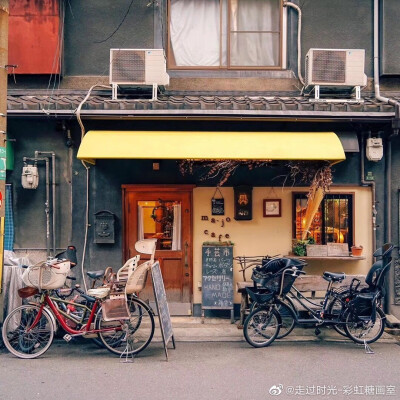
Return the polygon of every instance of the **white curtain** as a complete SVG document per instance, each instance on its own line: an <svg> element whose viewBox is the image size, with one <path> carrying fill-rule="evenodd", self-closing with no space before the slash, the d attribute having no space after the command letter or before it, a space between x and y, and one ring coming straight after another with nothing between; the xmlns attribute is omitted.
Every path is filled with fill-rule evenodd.
<svg viewBox="0 0 400 400"><path fill-rule="evenodd" d="M172 250L174 251L181 250L181 205L176 203L173 207L173 220L172 241Z"/></svg>
<svg viewBox="0 0 400 400"><path fill-rule="evenodd" d="M279 51L280 37L278 33L280 29L280 4L279 0L231 0L231 31L239 31L239 33L232 33L231 38L230 49L231 65L236 66L274 66L279 65Z"/></svg>
<svg viewBox="0 0 400 400"><path fill-rule="evenodd" d="M222 14L219 0L171 0L171 18L170 23L171 43L176 65L181 66L215 66L226 65L227 51L226 47L228 26L226 15L227 0L222 0ZM230 39L230 66L274 66L279 65L280 32L280 0L231 0L230 21L230 31L242 31L238 33L232 32Z"/></svg>
<svg viewBox="0 0 400 400"><path fill-rule="evenodd" d="M143 207L144 206L138 205L138 240L140 240L144 239L144 216Z"/></svg>
<svg viewBox="0 0 400 400"><path fill-rule="evenodd" d="M171 0L171 12L170 27L171 43L175 60L177 66L220 66L220 11L219 0Z"/></svg>

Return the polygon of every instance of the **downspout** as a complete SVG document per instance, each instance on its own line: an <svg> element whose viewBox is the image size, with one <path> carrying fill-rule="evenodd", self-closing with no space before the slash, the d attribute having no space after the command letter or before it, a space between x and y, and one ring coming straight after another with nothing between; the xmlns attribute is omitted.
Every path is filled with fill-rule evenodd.
<svg viewBox="0 0 400 400"><path fill-rule="evenodd" d="M392 134L387 138L386 143L385 188L386 186L385 194L387 210L385 216L385 242L392 242L392 227L391 223L392 213L392 204L391 200L392 190L392 176L391 172L392 168L392 148L391 144L394 137L398 136L400 125L400 103L396 100L385 97L380 94L380 87L379 78L380 74L379 67L379 0L374 0L374 81L375 95L376 99L388 104L394 105L395 109L395 117L392 121ZM395 278L393 268L391 268L389 282L388 281L389 295L385 297L385 309L390 312L390 305L394 299L394 290Z"/></svg>
<svg viewBox="0 0 400 400"><path fill-rule="evenodd" d="M51 252L50 249L51 248L50 241L50 191L49 168L49 158L45 157L41 158L38 158L36 152L35 153L35 158L25 157L23 159L24 164L27 160L32 161L36 163L39 161L45 161L46 169L46 199L45 204L46 224L46 243L47 257L50 257Z"/></svg>
<svg viewBox="0 0 400 400"><path fill-rule="evenodd" d="M35 151L35 157L36 159L39 155L43 155L46 154L51 155L52 161L52 238L53 256L55 256L57 252L56 245L56 188L55 175L56 171L55 162L55 153L50 151Z"/></svg>
<svg viewBox="0 0 400 400"><path fill-rule="evenodd" d="M365 178L364 162L365 158L365 141L363 133L361 131L361 151L360 160L361 158L360 168L361 182L362 186L370 186L372 190L372 247L374 252L376 248L376 232L377 228L376 219L377 214L376 203L377 205L376 198L376 183L373 181L366 181ZM372 258L372 263L374 262L374 258Z"/></svg>
<svg viewBox="0 0 400 400"><path fill-rule="evenodd" d="M379 66L379 0L374 0L374 80L375 98L380 101L395 106L395 117L392 121L392 125L393 133L387 138L386 145L386 172L385 170L386 189L385 193L387 209L385 216L385 242L391 242L392 237L391 220L391 193L392 189L391 180L391 140L398 135L400 124L399 115L400 117L400 103L396 100L385 97L380 94L380 84L379 79L380 75Z"/></svg>
<svg viewBox="0 0 400 400"><path fill-rule="evenodd" d="M298 11L298 26L297 39L298 61L298 78L302 85L303 85L303 90L305 85L301 70L301 40L302 18L302 14L301 10L299 6L293 3L288 1L284 1L283 6L286 7L291 7Z"/></svg>

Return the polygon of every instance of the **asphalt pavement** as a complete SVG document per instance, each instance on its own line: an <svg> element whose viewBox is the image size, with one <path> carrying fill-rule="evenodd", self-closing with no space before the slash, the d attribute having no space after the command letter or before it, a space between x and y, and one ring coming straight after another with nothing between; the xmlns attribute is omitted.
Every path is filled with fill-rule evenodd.
<svg viewBox="0 0 400 400"><path fill-rule="evenodd" d="M399 372L400 348L396 339L378 341L371 346L375 354L366 354L363 346L347 341L326 340L322 337L318 341L310 340L275 341L270 347L258 349L253 348L243 341L195 342L177 341L175 349L169 348L169 362L166 361L162 342L156 340L130 363L122 363L118 357L84 339L74 340L68 343L58 338L46 353L38 359L28 360L18 359L3 349L0 354L0 400L64 400L77 399L100 400L106 399L175 400L231 399L236 400L281 399L375 399L400 398L400 376Z"/></svg>

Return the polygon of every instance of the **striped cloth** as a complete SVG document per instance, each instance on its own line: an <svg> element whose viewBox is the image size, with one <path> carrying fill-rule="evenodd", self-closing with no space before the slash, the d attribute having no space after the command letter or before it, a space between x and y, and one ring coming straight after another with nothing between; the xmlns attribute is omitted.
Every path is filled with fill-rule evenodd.
<svg viewBox="0 0 400 400"><path fill-rule="evenodd" d="M12 187L11 183L6 185L5 202L5 221L4 244L4 250L9 250L13 251L14 237L14 223L13 218L12 195Z"/></svg>

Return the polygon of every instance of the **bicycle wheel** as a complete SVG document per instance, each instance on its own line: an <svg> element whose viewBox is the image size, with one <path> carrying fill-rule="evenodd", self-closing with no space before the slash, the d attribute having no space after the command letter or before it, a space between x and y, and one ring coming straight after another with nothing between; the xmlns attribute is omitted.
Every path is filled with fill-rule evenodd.
<svg viewBox="0 0 400 400"><path fill-rule="evenodd" d="M327 309L327 313L333 315L334 320L335 319L339 319L344 321L344 316L346 304L344 303L342 299L343 299L350 294L349 291L340 294L340 298L336 297L328 304ZM344 327L346 325L342 324L344 325L333 325L333 327L337 332L343 336L348 337Z"/></svg>
<svg viewBox="0 0 400 400"><path fill-rule="evenodd" d="M128 355L137 354L145 349L151 341L154 333L155 326L153 313L147 304L137 298L131 297L129 301L130 318L126 320L105 322L100 312L96 320L96 329L100 330L99 337L103 344L110 352L121 355L121 354Z"/></svg>
<svg viewBox="0 0 400 400"><path fill-rule="evenodd" d="M246 341L251 345L256 348L269 346L274 341L279 333L281 318L278 312L272 308L258 308L249 314L245 321L243 330Z"/></svg>
<svg viewBox="0 0 400 400"><path fill-rule="evenodd" d="M7 317L4 322L2 330L2 335L5 346L11 353L20 358L29 359L38 357L46 352L52 343L54 336L54 323L47 310L43 309L40 319L36 325L31 330L30 328L37 317L41 307L34 305L23 305L13 310Z"/></svg>
<svg viewBox="0 0 400 400"><path fill-rule="evenodd" d="M280 339L285 337L291 333L295 326L295 312L292 307L287 304L283 302L284 303L280 303L276 304L276 309L279 313L281 317L282 322L280 328L279 333L276 338L276 339Z"/></svg>
<svg viewBox="0 0 400 400"><path fill-rule="evenodd" d="M378 307L376 309L376 319L374 324L372 321L361 321L348 310L345 312L344 319L346 323L344 326L345 331L349 338L351 338L354 342L362 344L367 343L372 343L380 338L384 331L386 321L386 317L384 312Z"/></svg>

